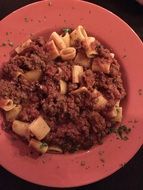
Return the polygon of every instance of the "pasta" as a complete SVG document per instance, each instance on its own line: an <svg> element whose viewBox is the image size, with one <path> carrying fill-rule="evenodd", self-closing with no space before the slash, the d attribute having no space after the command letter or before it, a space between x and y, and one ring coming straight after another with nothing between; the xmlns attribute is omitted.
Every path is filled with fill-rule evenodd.
<svg viewBox="0 0 143 190"><path fill-rule="evenodd" d="M58 147L54 146L49 146L48 150L55 153L63 153L62 149Z"/></svg>
<svg viewBox="0 0 143 190"><path fill-rule="evenodd" d="M84 26L79 26L70 34L71 40L71 45L74 46L76 44L77 40L82 42L83 41L87 38L87 34L84 28L82 27Z"/></svg>
<svg viewBox="0 0 143 190"><path fill-rule="evenodd" d="M68 32L63 36L62 35L62 40L63 40L66 46L66 47L70 47L70 36Z"/></svg>
<svg viewBox="0 0 143 190"><path fill-rule="evenodd" d="M50 131L50 129L48 125L40 115L36 120L35 120L29 125L29 129L34 136L39 140L41 140L46 137L46 136Z"/></svg>
<svg viewBox="0 0 143 190"><path fill-rule="evenodd" d="M88 92L88 89L85 87L80 87L80 88L71 92L73 94L81 93L84 92Z"/></svg>
<svg viewBox="0 0 143 190"><path fill-rule="evenodd" d="M61 33L53 32L47 40L47 35L29 39L15 49L15 54L11 57L7 64L2 68L0 82L0 107L5 119L5 128L14 133L30 145L28 146L41 154L48 153L63 153L67 152L72 153L79 150L86 150L94 145L101 144L105 136L111 133L114 129L121 126L123 115L123 110L121 100L125 97L126 93L124 88L118 61L115 59L116 55L106 48L97 40L95 36L88 34L83 26L79 25L74 29L68 29L61 30Z"/></svg>
<svg viewBox="0 0 143 190"><path fill-rule="evenodd" d="M67 85L65 81L61 80L60 81L60 90L61 94L66 94L67 90Z"/></svg>
<svg viewBox="0 0 143 190"><path fill-rule="evenodd" d="M95 38L93 37L87 37L83 42L85 49L86 54L88 58L93 58L96 54L97 56L97 52L94 46Z"/></svg>
<svg viewBox="0 0 143 190"><path fill-rule="evenodd" d="M62 50L62 49L66 48L66 45L63 39L60 35L55 32L53 32L50 37L50 39L54 41L55 45L59 48L58 49Z"/></svg>
<svg viewBox="0 0 143 190"><path fill-rule="evenodd" d="M15 49L16 53L20 54L22 51L28 47L30 47L28 46L32 43L31 39L29 39L23 43Z"/></svg>
<svg viewBox="0 0 143 190"><path fill-rule="evenodd" d="M14 120L13 124L12 125L12 131L18 135L22 137L26 137L24 138L29 139L30 134L29 130L28 126L29 128L29 124L18 120Z"/></svg>
<svg viewBox="0 0 143 190"><path fill-rule="evenodd" d="M108 101L106 99L100 92L95 89L94 90L93 94L94 93L96 97L96 105L97 109L102 109L106 107L104 106L106 106Z"/></svg>
<svg viewBox="0 0 143 190"><path fill-rule="evenodd" d="M6 120L9 121L14 121L16 119L22 108L22 106L20 105L15 106L12 110L11 108L11 110L6 112Z"/></svg>
<svg viewBox="0 0 143 190"><path fill-rule="evenodd" d="M23 75L27 80L31 82L38 81L40 78L42 73L41 70L31 70L33 71L29 71L23 74Z"/></svg>
<svg viewBox="0 0 143 190"><path fill-rule="evenodd" d="M83 67L82 66L74 65L72 69L72 82L75 83L79 83L80 81L80 79L83 73Z"/></svg>
<svg viewBox="0 0 143 190"><path fill-rule="evenodd" d="M82 52L78 52L75 58L74 62L77 64L78 64L87 68L90 67L90 59L86 57L88 56L84 55L86 54Z"/></svg>
<svg viewBox="0 0 143 190"><path fill-rule="evenodd" d="M16 106L13 102L13 100L9 99L0 99L0 108L4 110L5 111L10 111L11 110Z"/></svg>
<svg viewBox="0 0 143 190"><path fill-rule="evenodd" d="M60 51L60 55L63 60L71 60L75 58L76 54L76 49L72 47L68 47L68 48L63 49Z"/></svg>
<svg viewBox="0 0 143 190"><path fill-rule="evenodd" d="M46 47L49 54L49 56L52 60L53 59L57 58L60 54L58 49L55 44L53 40L52 40L48 42L47 41Z"/></svg>
<svg viewBox="0 0 143 190"><path fill-rule="evenodd" d="M95 71L103 72L108 74L110 72L110 68L111 64L107 62L108 63L104 62L106 63L101 63L97 61L99 60L94 60L96 61L92 63L92 70Z"/></svg>
<svg viewBox="0 0 143 190"><path fill-rule="evenodd" d="M38 152L42 154L46 153L48 150L48 145L46 143L42 143L42 142L37 140L33 138L29 141L29 146L36 150Z"/></svg>

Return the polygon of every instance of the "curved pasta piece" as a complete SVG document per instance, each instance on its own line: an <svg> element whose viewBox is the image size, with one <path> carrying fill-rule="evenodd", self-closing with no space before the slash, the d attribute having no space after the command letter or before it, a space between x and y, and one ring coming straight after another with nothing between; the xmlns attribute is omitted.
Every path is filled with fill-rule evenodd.
<svg viewBox="0 0 143 190"><path fill-rule="evenodd" d="M85 49L86 54L88 58L93 58L96 54L97 56L97 51L96 51L94 43L95 43L95 37L89 37L85 38L85 40L83 41L83 45Z"/></svg>
<svg viewBox="0 0 143 190"><path fill-rule="evenodd" d="M108 101L107 100L98 90L94 89L94 91L93 92L96 97L96 108L100 110L101 109L105 108L105 106L106 106Z"/></svg>
<svg viewBox="0 0 143 190"><path fill-rule="evenodd" d="M63 153L63 150L60 148L56 146L49 146L48 151L51 151L53 153Z"/></svg>
<svg viewBox="0 0 143 190"><path fill-rule="evenodd" d="M61 36L66 46L66 47L70 47L70 36L68 32L63 36Z"/></svg>
<svg viewBox="0 0 143 190"><path fill-rule="evenodd" d="M85 40L87 38L87 34L83 26L79 25L70 35L71 39L71 45L75 45L77 41L81 41L81 42Z"/></svg>
<svg viewBox="0 0 143 190"><path fill-rule="evenodd" d="M29 146L36 150L38 152L42 154L46 153L48 150L48 145L46 143L42 143L42 142L37 140L33 138L29 141Z"/></svg>
<svg viewBox="0 0 143 190"><path fill-rule="evenodd" d="M117 109L117 116L113 119L115 122L119 122L119 124L122 120L122 107L115 108Z"/></svg>
<svg viewBox="0 0 143 190"><path fill-rule="evenodd" d="M23 72L17 71L16 76L17 77L21 76L22 74L23 76Z"/></svg>
<svg viewBox="0 0 143 190"><path fill-rule="evenodd" d="M32 42L32 41L33 40L29 39L16 48L15 49L16 53L19 54L28 47L29 47Z"/></svg>
<svg viewBox="0 0 143 190"><path fill-rule="evenodd" d="M11 110L6 112L6 120L8 121L12 121L16 119L22 108L22 106L20 105L18 105Z"/></svg>
<svg viewBox="0 0 143 190"><path fill-rule="evenodd" d="M40 78L42 74L42 71L40 70L32 70L30 71L29 71L23 74L23 75L27 80L31 82L38 81Z"/></svg>
<svg viewBox="0 0 143 190"><path fill-rule="evenodd" d="M75 58L76 54L76 49L72 47L68 47L68 48L63 49L60 51L60 55L63 60L71 60Z"/></svg>
<svg viewBox="0 0 143 190"><path fill-rule="evenodd" d="M62 94L66 94L67 90L67 83L65 81L61 80L60 81L60 93Z"/></svg>
<svg viewBox="0 0 143 190"><path fill-rule="evenodd" d="M29 139L30 135L30 132L28 128L29 124L28 123L17 120L14 120L13 124L12 125L12 131L16 134L22 137L26 137L24 138Z"/></svg>
<svg viewBox="0 0 143 190"><path fill-rule="evenodd" d="M13 109L15 106L16 108L16 104L14 104L12 99L0 99L0 108L4 110L5 111L9 111Z"/></svg>
<svg viewBox="0 0 143 190"><path fill-rule="evenodd" d="M74 60L75 63L80 65L84 67L87 67L87 69L90 65L90 59L88 58L87 57L83 52L78 52Z"/></svg>
<svg viewBox="0 0 143 190"><path fill-rule="evenodd" d="M86 92L88 92L88 89L85 87L81 87L76 90L70 92L73 94L76 94Z"/></svg>
<svg viewBox="0 0 143 190"><path fill-rule="evenodd" d="M110 69L111 63L107 62L105 63L101 63L94 61L93 60L92 67L92 71L96 71L103 72L109 74L110 73Z"/></svg>
<svg viewBox="0 0 143 190"><path fill-rule="evenodd" d="M39 140L41 140L46 137L46 135L50 132L50 128L43 118L40 116L32 122L29 126L29 129L34 136Z"/></svg>
<svg viewBox="0 0 143 190"><path fill-rule="evenodd" d="M55 44L53 40L52 40L48 42L47 42L46 46L49 56L49 58L54 59L58 57L59 56L60 56L59 50L58 49Z"/></svg>
<svg viewBox="0 0 143 190"><path fill-rule="evenodd" d="M57 32L53 32L50 37L50 40L53 40L55 44L58 48L58 49L62 50L62 49L66 48L66 45L63 39Z"/></svg>
<svg viewBox="0 0 143 190"><path fill-rule="evenodd" d="M72 69L72 82L75 83L79 83L80 81L80 79L83 74L83 67L78 65L74 65Z"/></svg>
<svg viewBox="0 0 143 190"><path fill-rule="evenodd" d="M113 119L113 121L117 122L121 122L122 120L122 107L119 106L119 103L121 102L118 101L113 108L113 110L109 112L109 116Z"/></svg>

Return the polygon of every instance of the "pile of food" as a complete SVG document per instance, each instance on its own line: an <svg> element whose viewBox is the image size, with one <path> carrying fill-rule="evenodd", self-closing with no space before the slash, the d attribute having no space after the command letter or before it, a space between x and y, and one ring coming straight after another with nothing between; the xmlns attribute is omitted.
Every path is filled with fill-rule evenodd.
<svg viewBox="0 0 143 190"><path fill-rule="evenodd" d="M122 108L119 103L125 96L125 92L122 81L120 67L117 61L114 57L114 53L112 53L107 49L94 37L88 36L83 26L78 26L75 30L65 29L60 34L53 32L49 38L39 37L34 37L26 41L16 48L8 63L4 65L1 73L0 86L0 107L4 114L5 119L4 122L5 128L9 131L16 134L29 143L29 145L41 153L45 153L51 151L62 153L88 149L94 145L102 143L102 139L106 136L111 133L112 129L122 122Z"/></svg>

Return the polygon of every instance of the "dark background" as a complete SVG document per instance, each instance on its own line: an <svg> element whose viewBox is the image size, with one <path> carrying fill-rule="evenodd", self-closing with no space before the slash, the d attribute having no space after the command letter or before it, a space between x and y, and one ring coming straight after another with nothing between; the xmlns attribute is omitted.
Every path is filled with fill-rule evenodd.
<svg viewBox="0 0 143 190"><path fill-rule="evenodd" d="M131 161L130 161L121 169L111 176L99 182L90 185L77 188L73 189L80 190L88 190L86 189L93 190L143 190L143 146L134 157ZM95 3L104 7L110 10L119 16L129 24L136 32L140 37L143 41L143 6L141 6L133 0L89 0L90 2ZM51 188L44 187L32 184L28 182L26 182L18 178L11 174L1 167L0 168L0 190L51 190ZM0 0L0 20L13 11L20 7L25 5L37 1L35 0Z"/></svg>

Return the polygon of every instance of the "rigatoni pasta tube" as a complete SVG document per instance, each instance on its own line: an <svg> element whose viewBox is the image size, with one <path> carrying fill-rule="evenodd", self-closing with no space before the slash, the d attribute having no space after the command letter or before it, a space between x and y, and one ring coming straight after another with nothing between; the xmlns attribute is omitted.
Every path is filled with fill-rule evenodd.
<svg viewBox="0 0 143 190"><path fill-rule="evenodd" d="M63 40L67 48L68 47L70 46L70 36L68 32L63 36L62 35L62 40Z"/></svg>
<svg viewBox="0 0 143 190"><path fill-rule="evenodd" d="M42 154L46 153L48 150L48 145L46 143L42 143L42 142L37 140L33 138L29 141L29 146L36 150L38 152Z"/></svg>
<svg viewBox="0 0 143 190"><path fill-rule="evenodd" d="M16 119L22 108L22 106L20 105L18 105L11 110L6 112L6 120L8 121L12 121Z"/></svg>
<svg viewBox="0 0 143 190"><path fill-rule="evenodd" d="M55 44L53 40L52 40L48 42L47 41L46 48L50 59L54 59L58 57L60 54L58 49Z"/></svg>
<svg viewBox="0 0 143 190"><path fill-rule="evenodd" d="M82 52L78 52L76 55L75 59L74 60L75 63L88 68L90 65L90 60L86 55L86 54Z"/></svg>
<svg viewBox="0 0 143 190"><path fill-rule="evenodd" d="M76 94L86 92L89 90L85 87L81 87L76 90L70 92L73 94Z"/></svg>
<svg viewBox="0 0 143 190"><path fill-rule="evenodd" d="M34 136L39 140L43 140L41 139L45 138L46 135L50 132L50 128L43 118L40 116L32 122L29 126L29 129Z"/></svg>
<svg viewBox="0 0 143 190"><path fill-rule="evenodd" d="M63 49L60 51L60 55L63 60L71 60L75 58L76 54L76 49L72 47L68 47L68 48Z"/></svg>
<svg viewBox="0 0 143 190"><path fill-rule="evenodd" d="M92 70L95 71L103 72L109 74L110 72L110 66L111 64L107 62L106 64L106 62L102 63L99 62L95 60L92 64Z"/></svg>
<svg viewBox="0 0 143 190"><path fill-rule="evenodd" d="M53 32L50 37L50 40L53 40L55 44L58 48L58 49L62 50L62 49L66 48L66 45L64 41L60 35L58 33L54 32Z"/></svg>
<svg viewBox="0 0 143 190"><path fill-rule="evenodd" d="M24 137L28 139L29 139L30 133L28 128L29 124L28 123L17 120L14 120L13 124L12 125L12 131L18 135L22 137Z"/></svg>
<svg viewBox="0 0 143 190"><path fill-rule="evenodd" d="M31 42L32 43L31 39L29 39L16 48L15 49L16 53L19 54L25 49L29 46L30 46Z"/></svg>
<svg viewBox="0 0 143 190"><path fill-rule="evenodd" d="M66 94L67 90L67 83L65 81L61 80L60 81L60 93L62 94Z"/></svg>
<svg viewBox="0 0 143 190"><path fill-rule="evenodd" d="M29 81L31 82L38 81L40 78L42 74L42 71L37 69L38 70L32 70L27 72L23 74L24 78L25 78Z"/></svg>
<svg viewBox="0 0 143 190"><path fill-rule="evenodd" d="M74 65L72 69L72 82L75 83L79 83L80 81L80 77L82 76L83 72L83 67L78 65Z"/></svg>
<svg viewBox="0 0 143 190"><path fill-rule="evenodd" d="M93 37L89 37L85 38L85 40L83 41L83 45L85 49L86 54L88 58L93 58L96 54L97 56L97 52L95 48L95 45L93 45L95 41L95 38Z"/></svg>
<svg viewBox="0 0 143 190"><path fill-rule="evenodd" d="M95 89L94 90L93 92L96 98L95 97L96 101L96 105L97 109L102 109L106 106L108 101L107 100L100 92Z"/></svg>
<svg viewBox="0 0 143 190"><path fill-rule="evenodd" d="M119 105L120 102L118 101L110 112L108 112L108 116L111 118L115 118L117 116Z"/></svg>
<svg viewBox="0 0 143 190"><path fill-rule="evenodd" d="M117 116L113 119L115 122L119 122L119 124L122 120L122 107L118 107L117 110Z"/></svg>
<svg viewBox="0 0 143 190"><path fill-rule="evenodd" d="M13 109L16 105L17 104L14 104L12 99L0 99L0 108L4 110L5 111L9 111Z"/></svg>
<svg viewBox="0 0 143 190"><path fill-rule="evenodd" d="M71 45L75 45L77 41L81 41L81 42L86 39L84 38L87 38L87 34L84 28L82 28L84 27L80 25L70 34L71 40Z"/></svg>

